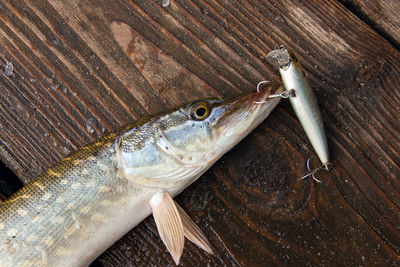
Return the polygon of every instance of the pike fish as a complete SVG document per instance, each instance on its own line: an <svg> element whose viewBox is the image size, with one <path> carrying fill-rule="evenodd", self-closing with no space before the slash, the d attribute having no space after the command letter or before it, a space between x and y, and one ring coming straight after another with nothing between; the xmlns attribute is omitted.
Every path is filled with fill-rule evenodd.
<svg viewBox="0 0 400 267"><path fill-rule="evenodd" d="M283 87L269 84L266 88L229 100L208 99L194 102L168 113L141 120L124 127L116 133L112 133L92 143L81 148L53 166L13 195L10 199L0 206L0 266L86 266L122 236L153 212L161 238L177 264L183 252L184 236L212 254L211 246L205 236L184 211L172 199L205 172L214 162L235 145L265 119L279 102L279 98L267 99L271 92L282 91Z"/></svg>
<svg viewBox="0 0 400 267"><path fill-rule="evenodd" d="M332 167L329 161L329 153L327 140L322 119L316 98L306 78L306 76L300 63L294 54L289 52L284 46L267 54L267 59L277 66L278 66L286 91L278 95L285 98L289 98L291 104L298 118L322 164L322 167L315 169L312 174L322 168L328 170Z"/></svg>

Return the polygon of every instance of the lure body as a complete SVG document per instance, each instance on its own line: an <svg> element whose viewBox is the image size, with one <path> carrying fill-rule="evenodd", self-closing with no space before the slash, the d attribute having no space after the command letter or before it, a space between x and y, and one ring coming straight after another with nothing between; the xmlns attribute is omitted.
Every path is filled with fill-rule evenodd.
<svg viewBox="0 0 400 267"><path fill-rule="evenodd" d="M161 115L126 126L117 133L110 134L93 143L81 148L46 171L35 180L27 185L0 206L0 266L87 266L101 253L150 214L151 210L149 203L153 196L162 190L173 196L177 194L193 182L213 164L217 159L236 144L262 121L273 109L279 103L279 99L267 99L271 91L278 88L271 85L268 89L226 101L216 100L206 100L190 104L167 114ZM256 104L257 101L265 101L265 104Z"/></svg>
<svg viewBox="0 0 400 267"><path fill-rule="evenodd" d="M305 76L305 74L299 62L295 56L287 51L285 47L271 52L267 55L279 68L283 83L287 92L290 92L289 97L290 102L296 114L312 145L323 165L328 169L329 161L329 153L326 136L321 115L319 109L315 96Z"/></svg>

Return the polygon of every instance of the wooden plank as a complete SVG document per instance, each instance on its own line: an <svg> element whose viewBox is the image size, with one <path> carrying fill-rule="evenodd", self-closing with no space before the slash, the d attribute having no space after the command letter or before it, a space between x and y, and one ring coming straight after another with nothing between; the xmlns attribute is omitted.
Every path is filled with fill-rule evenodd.
<svg viewBox="0 0 400 267"><path fill-rule="evenodd" d="M135 118L165 110L194 99L211 96L230 96L253 89L261 79L278 80L277 71L264 60L265 54L281 43L298 52L318 99L326 126L334 167L333 172L319 174L324 184L316 184L310 180L296 182L306 171L304 166L308 157L314 153L288 103L284 101L268 120L220 161L196 183L176 198L209 237L217 255L210 256L188 243L182 259L183 265L208 265L249 266L322 264L329 265L389 265L398 263L400 250L399 218L400 192L399 120L393 114L399 113L400 91L399 84L400 54L393 46L337 1L252 1L171 0L170 6L163 8L160 1L9 1L0 2L0 53L2 64L13 63L12 75L0 74L0 156L26 182L76 148ZM104 253L99 259L105 266L126 265L173 265L156 232L154 222L150 217Z"/></svg>
<svg viewBox="0 0 400 267"><path fill-rule="evenodd" d="M399 50L400 46L400 33L399 29L400 21L400 17L398 12L400 9L400 1L394 0L377 1L367 0L363 1L357 0L341 0L342 3L352 10L355 14L363 19L367 23L373 27L382 35L398 48Z"/></svg>

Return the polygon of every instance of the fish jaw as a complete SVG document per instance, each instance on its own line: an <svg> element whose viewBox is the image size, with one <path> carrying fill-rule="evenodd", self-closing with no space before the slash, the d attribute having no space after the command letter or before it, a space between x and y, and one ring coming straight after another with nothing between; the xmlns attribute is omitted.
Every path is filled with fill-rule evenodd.
<svg viewBox="0 0 400 267"><path fill-rule="evenodd" d="M268 98L270 94L284 91L283 86L271 83L257 91L228 101L221 106L224 110L225 114L221 115L218 120L215 121L214 130L214 135L215 141L213 151L209 152L208 159L209 159L208 164L212 164L220 157L238 143L264 120L280 102L280 98Z"/></svg>
<svg viewBox="0 0 400 267"><path fill-rule="evenodd" d="M257 91L228 101L219 107L219 109L224 109L222 113L213 125L216 132L215 135L220 137L228 137L232 139L233 143L237 143L267 117L279 102L280 99L276 100L271 98L268 98L271 93L278 93L283 91L283 87L276 84L271 84L265 86Z"/></svg>

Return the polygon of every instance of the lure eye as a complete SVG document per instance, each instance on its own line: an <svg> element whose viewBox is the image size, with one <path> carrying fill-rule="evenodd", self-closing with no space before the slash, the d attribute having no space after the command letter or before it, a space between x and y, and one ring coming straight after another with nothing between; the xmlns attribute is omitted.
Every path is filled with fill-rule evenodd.
<svg viewBox="0 0 400 267"><path fill-rule="evenodd" d="M191 117L196 120L202 120L206 119L209 115L210 113L210 109L208 104L204 102L199 103L195 104L194 104L191 109Z"/></svg>

